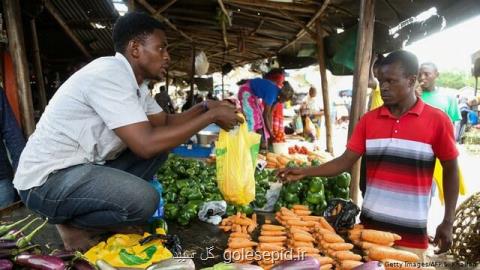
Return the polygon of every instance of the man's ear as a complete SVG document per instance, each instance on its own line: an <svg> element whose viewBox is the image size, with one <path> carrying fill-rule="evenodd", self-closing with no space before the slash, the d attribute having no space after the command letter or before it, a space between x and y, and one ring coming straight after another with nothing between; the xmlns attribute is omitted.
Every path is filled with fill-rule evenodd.
<svg viewBox="0 0 480 270"><path fill-rule="evenodd" d="M132 39L134 40L130 40L127 46L127 52L134 58L139 58L140 54L139 48L140 50L140 45L138 41L139 40Z"/></svg>

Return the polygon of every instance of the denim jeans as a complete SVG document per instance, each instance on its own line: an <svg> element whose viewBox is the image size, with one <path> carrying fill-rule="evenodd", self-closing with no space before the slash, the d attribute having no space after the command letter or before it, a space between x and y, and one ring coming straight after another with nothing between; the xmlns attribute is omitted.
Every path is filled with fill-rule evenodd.
<svg viewBox="0 0 480 270"><path fill-rule="evenodd" d="M159 198L158 192L146 181L151 180L156 171L168 157L168 153L162 154L152 159L144 160L127 150L116 159L108 162L104 165L84 164L71 167L52 173L43 185L24 191L20 191L20 196L28 208L44 217L48 217L50 222L56 224L68 224L79 228L90 229L107 229L119 226L137 225L145 223L152 215L158 206Z"/></svg>
<svg viewBox="0 0 480 270"><path fill-rule="evenodd" d="M8 206L14 202L15 200L16 191L15 190L12 183L12 179L0 179L0 209Z"/></svg>

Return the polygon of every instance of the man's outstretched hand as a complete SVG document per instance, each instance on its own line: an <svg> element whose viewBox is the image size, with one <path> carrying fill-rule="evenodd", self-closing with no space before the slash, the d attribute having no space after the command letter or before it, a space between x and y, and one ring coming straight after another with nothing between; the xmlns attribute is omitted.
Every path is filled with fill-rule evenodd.
<svg viewBox="0 0 480 270"><path fill-rule="evenodd" d="M304 170L300 168L283 168L285 169L280 169L276 171L276 177L279 179L283 182L290 182L297 181L305 177Z"/></svg>

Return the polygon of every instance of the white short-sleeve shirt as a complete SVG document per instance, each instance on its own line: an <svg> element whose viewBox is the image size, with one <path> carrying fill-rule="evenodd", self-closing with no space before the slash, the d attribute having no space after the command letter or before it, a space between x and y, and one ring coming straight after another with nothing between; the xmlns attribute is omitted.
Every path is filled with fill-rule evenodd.
<svg viewBox="0 0 480 270"><path fill-rule="evenodd" d="M122 54L118 53L114 56L98 58L87 65L71 76L57 91L49 103L21 155L13 183L18 190L26 190L43 184L50 173L75 165L88 163L101 164L108 160L115 159L121 152L125 150L126 146L114 132L113 129L135 123L148 121L147 115L157 114L162 111L160 107L150 95L145 83L139 87L130 64Z"/></svg>

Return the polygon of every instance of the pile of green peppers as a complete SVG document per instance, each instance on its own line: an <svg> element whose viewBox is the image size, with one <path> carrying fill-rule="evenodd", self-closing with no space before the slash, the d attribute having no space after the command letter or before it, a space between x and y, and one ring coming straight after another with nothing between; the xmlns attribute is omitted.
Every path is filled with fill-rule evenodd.
<svg viewBox="0 0 480 270"><path fill-rule="evenodd" d="M343 173L335 177L309 177L305 178L300 181L292 182L284 184L280 192L280 196L275 205L275 211L278 211L282 207L292 208L293 204L300 204L307 205L314 215L323 215L323 213L327 207L328 200L335 198L349 199L350 174L346 173ZM313 160L312 165L314 166L319 165L318 161ZM288 163L286 167L294 167L295 163ZM306 166L305 164L301 166Z"/></svg>
<svg viewBox="0 0 480 270"><path fill-rule="evenodd" d="M207 165L200 161L191 159L184 159L174 155L171 155L164 165L160 169L157 173L157 177L163 186L163 198L165 202L164 208L165 218L168 220L173 220L182 225L186 225L196 218L201 207L204 202L224 200L217 186L215 165Z"/></svg>
<svg viewBox="0 0 480 270"><path fill-rule="evenodd" d="M208 165L200 161L192 159L185 159L175 155L170 155L168 159L156 174L163 187L163 198L166 204L164 206L165 218L170 221L176 221L182 225L186 225L196 218L201 207L204 202L224 200L217 186L215 165ZM266 193L270 186L269 181L275 181L274 173L270 171L262 171L256 170L255 175L256 184L255 199L251 204L243 206L237 205L227 204L226 215L233 215L239 212L251 215L255 208L262 208L267 202Z"/></svg>

